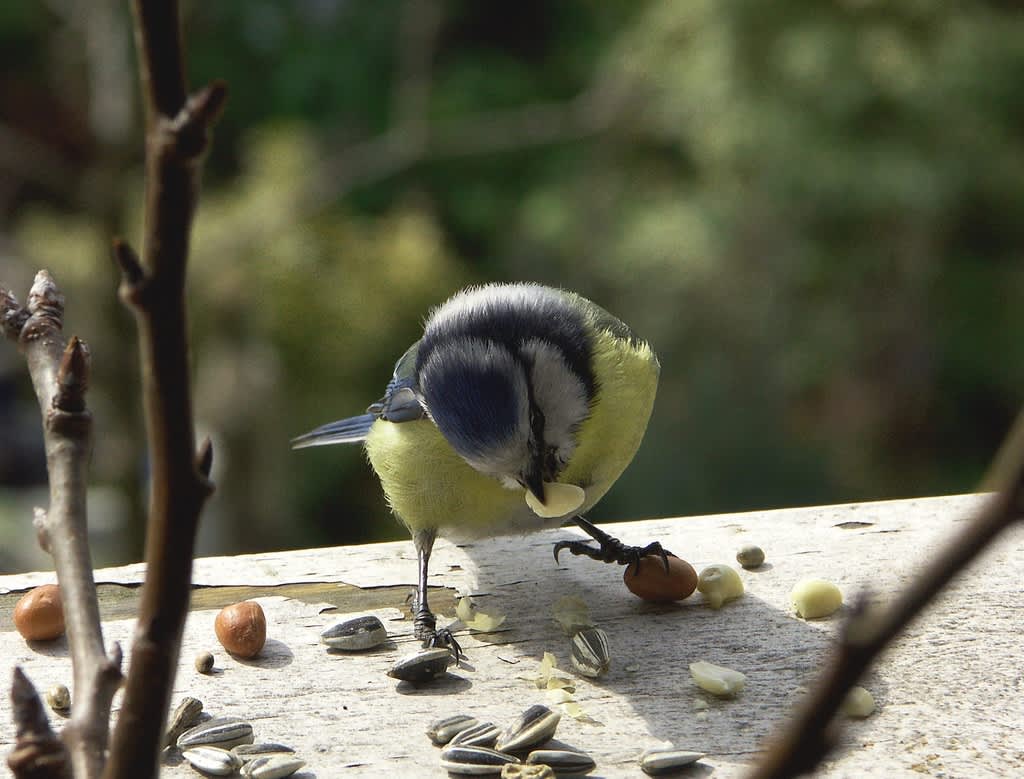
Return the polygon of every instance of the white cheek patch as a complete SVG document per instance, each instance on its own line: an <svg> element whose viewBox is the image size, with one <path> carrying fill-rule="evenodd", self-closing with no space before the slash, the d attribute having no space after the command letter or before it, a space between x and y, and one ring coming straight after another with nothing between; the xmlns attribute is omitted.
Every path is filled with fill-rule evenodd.
<svg viewBox="0 0 1024 779"><path fill-rule="evenodd" d="M589 405L585 386L578 376L572 372L557 348L551 344L534 338L522 346L521 353L532 362L531 380L534 400L545 416L544 438L546 444L556 448L558 457L563 463L568 461L576 446L575 432L589 414Z"/></svg>
<svg viewBox="0 0 1024 779"><path fill-rule="evenodd" d="M585 502L586 494L582 488L574 484L552 483L545 482L544 486L545 502L541 503L531 491L527 490L525 494L526 501L531 510L539 516L545 518L561 517L574 512Z"/></svg>

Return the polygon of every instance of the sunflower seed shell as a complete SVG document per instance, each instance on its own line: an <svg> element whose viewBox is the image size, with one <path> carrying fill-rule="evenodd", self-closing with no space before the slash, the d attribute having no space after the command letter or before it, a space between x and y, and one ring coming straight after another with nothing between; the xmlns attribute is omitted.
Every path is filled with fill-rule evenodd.
<svg viewBox="0 0 1024 779"><path fill-rule="evenodd" d="M379 618L371 615L354 618L337 624L323 631L320 636L321 642L333 649L349 651L359 651L373 648L380 645L388 638L385 627Z"/></svg>
<svg viewBox="0 0 1024 779"><path fill-rule="evenodd" d="M441 767L450 773L458 775L500 775L503 765L520 763L519 759L509 754L483 747L472 747L460 745L446 747L441 753Z"/></svg>
<svg viewBox="0 0 1024 779"><path fill-rule="evenodd" d="M260 743L244 744L232 747L231 752L237 756L243 764L251 761L260 757L275 755L293 754L295 750L289 746L281 744L268 742Z"/></svg>
<svg viewBox="0 0 1024 779"><path fill-rule="evenodd" d="M529 764L540 764L549 766L558 775L581 775L589 772L596 767L595 761L585 753L573 750L544 749L531 751L524 763Z"/></svg>
<svg viewBox="0 0 1024 779"><path fill-rule="evenodd" d="M193 768L202 773L215 776L229 776L234 774L242 765L238 757L227 750L209 746L200 746L184 750L182 756Z"/></svg>
<svg viewBox="0 0 1024 779"><path fill-rule="evenodd" d="M695 752L671 748L667 749L653 749L645 751L640 757L640 766L643 771L650 776L660 776L674 772L681 768L696 762L704 757L704 754Z"/></svg>
<svg viewBox="0 0 1024 779"><path fill-rule="evenodd" d="M536 704L528 709L502 731L495 744L495 749L507 752L517 752L526 751L547 741L553 737L561 715L544 705Z"/></svg>
<svg viewBox="0 0 1024 779"><path fill-rule="evenodd" d="M478 722L477 718L464 714L458 714L436 720L427 727L426 734L435 745L443 745L448 743L463 730L476 726Z"/></svg>
<svg viewBox="0 0 1024 779"><path fill-rule="evenodd" d="M240 744L248 744L254 742L253 728L250 724L238 718L232 717L221 717L212 719L191 728L183 733L177 740L177 746L183 750L199 746L214 746L227 749Z"/></svg>
<svg viewBox="0 0 1024 779"><path fill-rule="evenodd" d="M245 764L241 770L241 775L250 779L281 779L292 775L305 766L305 761L291 756L279 755L270 755L257 758Z"/></svg>
<svg viewBox="0 0 1024 779"><path fill-rule="evenodd" d="M445 674L452 660L452 653L446 648L436 648L417 652L399 659L387 674L393 678L414 683L430 681Z"/></svg>
<svg viewBox="0 0 1024 779"><path fill-rule="evenodd" d="M501 731L496 725L490 722L484 722L465 729L459 732L452 738L450 744L455 745L493 747Z"/></svg>
<svg viewBox="0 0 1024 779"><path fill-rule="evenodd" d="M579 673L587 677L596 678L605 674L609 670L611 659L607 634L602 629L591 627L579 631L572 636L571 643L571 658L573 665Z"/></svg>

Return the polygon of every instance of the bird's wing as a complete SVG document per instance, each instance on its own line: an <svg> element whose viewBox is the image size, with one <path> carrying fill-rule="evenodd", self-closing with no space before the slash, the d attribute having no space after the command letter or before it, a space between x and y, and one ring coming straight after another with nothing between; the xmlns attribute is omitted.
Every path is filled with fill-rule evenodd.
<svg viewBox="0 0 1024 779"><path fill-rule="evenodd" d="M425 418L426 412L419 400L415 378L416 355L420 344L417 340L396 363L393 376L387 387L383 398L370 406L365 414L328 423L292 440L292 449L343 443L356 443L365 440L370 428L378 418L397 423Z"/></svg>

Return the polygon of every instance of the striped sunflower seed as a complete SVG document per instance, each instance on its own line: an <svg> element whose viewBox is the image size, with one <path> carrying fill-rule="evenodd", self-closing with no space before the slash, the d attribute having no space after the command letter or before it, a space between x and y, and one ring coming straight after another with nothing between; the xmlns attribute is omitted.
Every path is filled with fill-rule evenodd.
<svg viewBox="0 0 1024 779"><path fill-rule="evenodd" d="M223 717L212 719L186 730L177 740L177 746L183 750L199 746L214 746L227 749L240 744L248 744L254 742L253 728L250 724L236 717Z"/></svg>
<svg viewBox="0 0 1024 779"><path fill-rule="evenodd" d="M174 745L179 737L188 729L196 725L203 710L203 703L194 697L186 696L178 705L170 717L168 728L165 739L165 746Z"/></svg>
<svg viewBox="0 0 1024 779"><path fill-rule="evenodd" d="M182 751L182 757L196 770L209 775L218 776L231 776L242 766L241 760L229 751L221 748L209 746L199 746Z"/></svg>
<svg viewBox="0 0 1024 779"><path fill-rule="evenodd" d="M490 748L456 745L446 747L441 753L441 767L450 773L458 775L500 775L503 765L516 764L520 762L518 758Z"/></svg>
<svg viewBox="0 0 1024 779"><path fill-rule="evenodd" d="M333 649L349 651L359 651L373 648L380 645L388 638L385 627L379 618L371 615L354 618L337 624L323 631L320 636L321 642Z"/></svg>
<svg viewBox="0 0 1024 779"><path fill-rule="evenodd" d="M399 659L387 674L393 678L414 683L430 681L445 674L452 660L452 652L446 648L435 648L421 651L411 654Z"/></svg>
<svg viewBox="0 0 1024 779"><path fill-rule="evenodd" d="M483 722L460 731L452 738L450 743L454 745L493 747L501 731L496 725L490 722Z"/></svg>
<svg viewBox="0 0 1024 779"><path fill-rule="evenodd" d="M579 775L588 773L596 767L595 761L585 753L572 750L550 749L532 750L524 762L528 764L541 764L550 766L556 775Z"/></svg>
<svg viewBox="0 0 1024 779"><path fill-rule="evenodd" d="M572 636L571 643L571 658L573 665L579 673L585 676L595 678L604 675L609 669L611 660L607 634L601 628L589 627L579 631Z"/></svg>
<svg viewBox="0 0 1024 779"><path fill-rule="evenodd" d="M275 755L293 754L295 750L288 746L282 744L267 742L262 743L242 744L231 748L231 752L237 756L243 764L260 757Z"/></svg>
<svg viewBox="0 0 1024 779"><path fill-rule="evenodd" d="M547 741L553 737L560 719L560 714L541 704L537 704L530 707L504 729L499 736L495 744L495 749L506 752L517 752L526 751Z"/></svg>
<svg viewBox="0 0 1024 779"><path fill-rule="evenodd" d="M705 756L701 753L671 748L648 749L641 755L640 766L643 771L650 776L659 776L672 773L701 759Z"/></svg>
<svg viewBox="0 0 1024 779"><path fill-rule="evenodd" d="M245 764L241 770L241 775L250 779L281 779L292 775L305 766L305 761L299 759L292 756L280 755L270 755L257 758Z"/></svg>
<svg viewBox="0 0 1024 779"><path fill-rule="evenodd" d="M435 745L443 745L448 743L459 733L478 724L478 720L470 715L462 714L458 714L436 720L427 727L426 734Z"/></svg>

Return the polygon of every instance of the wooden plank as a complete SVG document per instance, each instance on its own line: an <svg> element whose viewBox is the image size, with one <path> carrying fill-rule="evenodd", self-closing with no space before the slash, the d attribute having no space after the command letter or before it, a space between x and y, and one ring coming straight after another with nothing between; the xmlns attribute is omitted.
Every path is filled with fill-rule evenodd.
<svg viewBox="0 0 1024 779"><path fill-rule="evenodd" d="M501 633L459 636L470 660L443 681L417 689L396 683L385 675L397 656L416 648L403 602L416 573L411 543L405 542L197 560L193 611L188 620L174 698L194 694L216 715L236 714L252 720L259 739L289 742L309 762L304 777L445 776L423 729L436 717L462 711L503 724L530 704L549 700L529 679L547 650L569 669L568 640L550 614L562 595L580 595L609 636L615 658L611 672L601 680L576 679L575 696L590 721L563 716L558 739L588 752L599 762L595 777L636 777L638 752L665 741L709 754L692 776L738 777L823 663L840 618L806 622L793 617L787 595L798 578L813 575L833 579L848 596L867 584L882 599L898 592L941 541L959 528L982 496L933 498L625 523L612 527L624 542L641 544L656 539L699 568L714 562L732 563L736 547L751 540L766 549L767 563L760 571L741 571L747 595L715 612L696 595L675 606L643 604L621 584L621 569L566 555L557 566L551 556L552 541L579 533L566 529L458 546L439 542L432 562L433 605L451 615L457 595L471 594L482 608L509 615ZM910 630L865 682L877 700L879 711L867 720L847 723L823 776L877 775L1024 776L1024 701L1020 595L1024 572L1024 528L1015 527ZM12 629L9 609L22 590L53 578L51 573L0 576L0 643L3 677L18 663L41 688L71 679L66 643L28 646ZM270 640L262 656L252 661L233 660L217 647L211 624L221 603L250 597L260 600L268 614ZM381 650L350 656L329 654L318 641L318 632L347 615L375 613L386 622L391 640ZM115 583L101 588L106 637L128 645L131 635L131 611L141 566L97 571L97 581ZM736 700L719 701L695 689L687 666L701 658L747 673L748 687ZM0 754L6 755L14 738L7 695L0 697ZM218 672L199 676L191 662L201 650L215 651ZM168 752L164 777L198 776Z"/></svg>

